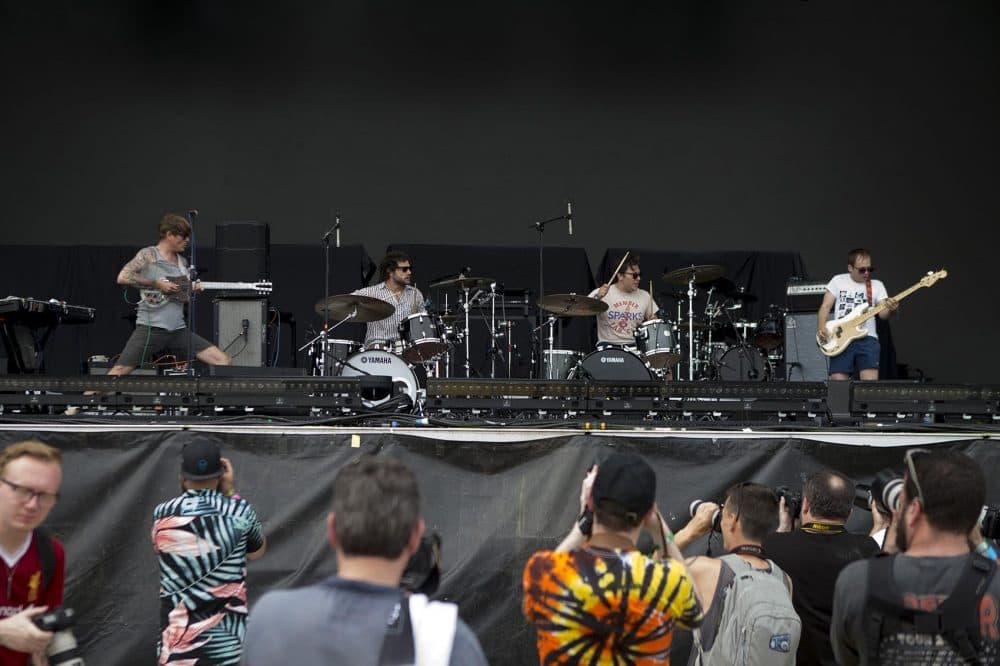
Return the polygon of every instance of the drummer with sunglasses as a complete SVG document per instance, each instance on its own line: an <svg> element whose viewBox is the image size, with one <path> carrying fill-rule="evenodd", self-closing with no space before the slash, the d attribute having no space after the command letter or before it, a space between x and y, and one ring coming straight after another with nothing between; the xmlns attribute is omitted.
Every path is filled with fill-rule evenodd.
<svg viewBox="0 0 1000 666"><path fill-rule="evenodd" d="M608 304L608 309L596 316L597 321L598 349L610 346L635 348L634 332L644 321L655 318L658 307L650 293L640 288L641 273L638 255L629 253L627 260L610 283L603 284L588 295L592 298L597 298Z"/></svg>
<svg viewBox="0 0 1000 666"><path fill-rule="evenodd" d="M817 317L817 336L825 342L828 337L825 325L830 318L839 319L847 315L856 307L863 304L874 306L886 300L887 308L878 314L879 318L886 319L899 309L896 301L890 298L882 281L872 279L873 267L871 253L862 247L848 252L848 272L836 275L828 283ZM873 317L863 324L867 331L867 335L850 343L843 352L830 358L829 371L831 380L848 380L856 370L861 380L877 380L879 376L880 346L875 321Z"/></svg>
<svg viewBox="0 0 1000 666"><path fill-rule="evenodd" d="M365 341L366 348L378 343L392 344L400 339L399 326L400 322L411 314L425 312L425 299L421 292L415 287L411 285L413 269L409 257L401 252L388 252L380 263L379 270L382 281L372 286L356 290L353 294L377 298L393 305L395 309L390 316L382 320L369 322L367 326Z"/></svg>

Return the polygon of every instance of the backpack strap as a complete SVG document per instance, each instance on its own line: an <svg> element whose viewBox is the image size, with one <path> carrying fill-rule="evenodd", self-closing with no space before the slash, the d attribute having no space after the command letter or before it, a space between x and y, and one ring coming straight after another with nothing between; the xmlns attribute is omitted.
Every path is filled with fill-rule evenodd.
<svg viewBox="0 0 1000 666"><path fill-rule="evenodd" d="M979 602L988 589L996 569L996 563L973 552L960 578L946 600L934 611L903 608L900 604L901 597L892 575L892 568L896 555L881 554L869 559L868 592L864 623L866 648L873 662L877 664L885 619L890 616L912 626L915 633L941 635L951 646L966 664L975 665L980 663L975 645L980 637L978 615Z"/></svg>
<svg viewBox="0 0 1000 666"><path fill-rule="evenodd" d="M55 575L56 562L55 549L52 538L46 531L40 528L36 528L33 535L35 540L40 564L41 574L41 585L40 596L47 590Z"/></svg>
<svg viewBox="0 0 1000 666"><path fill-rule="evenodd" d="M378 666L410 666L416 663L416 654L409 603L405 597L400 592L400 597L387 619L385 631L380 650Z"/></svg>

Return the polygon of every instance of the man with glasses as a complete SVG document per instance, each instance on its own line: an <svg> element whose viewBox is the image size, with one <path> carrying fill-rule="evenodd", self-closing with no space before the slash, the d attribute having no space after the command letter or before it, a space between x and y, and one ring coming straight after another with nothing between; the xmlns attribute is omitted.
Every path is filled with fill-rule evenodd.
<svg viewBox="0 0 1000 666"><path fill-rule="evenodd" d="M634 332L644 321L655 318L658 307L650 293L640 288L641 278L639 254L628 253L629 258L610 283L603 284L588 295L592 298L597 298L608 304L608 309L604 312L596 315L597 325L598 348L609 346L628 347L635 347Z"/></svg>
<svg viewBox="0 0 1000 666"><path fill-rule="evenodd" d="M159 240L156 245L141 249L121 270L116 283L125 287L133 287L139 290L135 328L108 375L127 375L144 362L148 354L164 351L174 355L177 360L188 359L189 337L183 308L189 294L184 284L189 276L187 263L182 254L188 247L191 230L189 221L177 214L166 214L158 224ZM228 365L232 362L229 355L197 334L190 335L191 350L199 360L211 365ZM198 282L193 285L195 291L201 290Z"/></svg>
<svg viewBox="0 0 1000 666"><path fill-rule="evenodd" d="M0 454L0 565L6 585L0 585L0 637L0 665L26 665L32 657L40 664L53 634L38 629L31 619L59 606L63 599L65 555L61 543L38 529L57 501L62 479L61 456L59 450L37 441L30 440L9 445Z"/></svg>
<svg viewBox="0 0 1000 666"><path fill-rule="evenodd" d="M412 264L408 256L401 252L388 252L380 263L379 270L382 281L377 284L354 291L353 294L373 297L391 304L396 310L388 317L378 321L368 322L364 344L369 347L376 343L382 342L390 344L400 339L399 325L408 315L425 312L425 300L421 292L411 285L413 272Z"/></svg>
<svg viewBox="0 0 1000 666"><path fill-rule="evenodd" d="M896 301L890 298L882 281L872 279L873 268L871 253L862 247L848 252L848 272L836 275L828 283L817 317L817 335L824 343L829 338L825 327L832 311L834 320L848 315L856 306L867 304L873 306L887 300L887 308L878 314L879 318L886 319L898 309ZM878 339L876 323L873 317L864 323L867 335L852 342L839 354L830 358L829 366L830 380L849 380L856 369L861 380L877 380L879 375L880 345Z"/></svg>
<svg viewBox="0 0 1000 666"><path fill-rule="evenodd" d="M886 550L897 550L897 554L852 563L841 572L836 584L830 637L838 664L846 666L857 664L1000 664L1000 579L995 575L996 563L973 552L970 539L985 500L985 480L982 470L971 458L957 451L932 451L917 449L906 452L904 485L893 511L893 519L886 541Z"/></svg>

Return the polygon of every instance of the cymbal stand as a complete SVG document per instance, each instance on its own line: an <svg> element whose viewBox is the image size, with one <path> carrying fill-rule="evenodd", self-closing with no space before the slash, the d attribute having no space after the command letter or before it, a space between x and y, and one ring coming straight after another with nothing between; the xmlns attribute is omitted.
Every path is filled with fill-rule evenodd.
<svg viewBox="0 0 1000 666"><path fill-rule="evenodd" d="M689 365L688 363L689 377L689 381L694 381L694 367L695 363L694 350L694 298L697 292L695 288L695 274L692 270L688 283L688 288L687 292L688 300L688 327Z"/></svg>
<svg viewBox="0 0 1000 666"><path fill-rule="evenodd" d="M327 350L325 343L328 333L340 325L357 316L357 308L356 304L351 313L332 326L324 325L323 329L313 338L300 347L296 352L301 352L315 344L318 340L322 339L321 347L322 351L321 358L321 369L325 369L325 357ZM325 311L325 315L328 315L328 311Z"/></svg>
<svg viewBox="0 0 1000 666"><path fill-rule="evenodd" d="M490 357L491 361L490 378L495 380L496 356L499 351L497 343L496 314L496 281L490 283L490 292L491 310L489 327L491 339L491 352Z"/></svg>
<svg viewBox="0 0 1000 666"><path fill-rule="evenodd" d="M545 321L531 331L532 336L546 326L549 326L548 343L548 364L545 363L544 353L540 364L545 367L546 379L557 379L553 375L555 370L554 357L554 333L555 325L558 321L557 317L551 314Z"/></svg>
<svg viewBox="0 0 1000 666"><path fill-rule="evenodd" d="M469 323L470 313L470 290L469 286L465 286L461 289L464 293L464 301L463 305L464 315L464 328L463 333L465 338L464 342L465 346L465 377L469 379L471 375L470 360L470 328Z"/></svg>

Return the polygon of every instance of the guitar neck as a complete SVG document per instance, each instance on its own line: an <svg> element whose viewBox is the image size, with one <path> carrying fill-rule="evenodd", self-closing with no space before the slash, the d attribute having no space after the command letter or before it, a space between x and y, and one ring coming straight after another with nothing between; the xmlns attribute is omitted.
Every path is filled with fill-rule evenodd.
<svg viewBox="0 0 1000 666"><path fill-rule="evenodd" d="M869 319L877 315L887 307L887 302L883 301L878 304L870 308L863 314L857 318L857 325L860 325ZM897 302L899 302L918 289L926 285L921 282L917 282L891 298Z"/></svg>
<svg viewBox="0 0 1000 666"><path fill-rule="evenodd" d="M212 282L200 281L201 287L206 290L257 290L261 287L256 283L234 282Z"/></svg>

